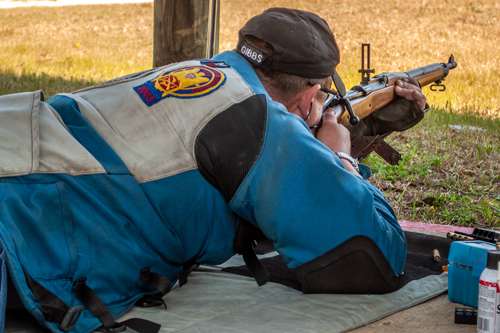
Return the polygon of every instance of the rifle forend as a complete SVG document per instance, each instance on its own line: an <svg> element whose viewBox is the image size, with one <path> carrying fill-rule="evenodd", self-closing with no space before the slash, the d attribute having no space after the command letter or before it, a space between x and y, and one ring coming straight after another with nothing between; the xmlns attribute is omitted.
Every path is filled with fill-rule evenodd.
<svg viewBox="0 0 500 333"><path fill-rule="evenodd" d="M361 119L365 118L373 112L390 103L394 98L395 93L394 91L397 80L407 77L411 77L417 80L422 87L432 83L431 90L436 91L435 87L439 87L439 91L445 91L445 86L441 83L449 73L450 70L456 68L457 65L452 54L447 63L437 63L403 72L383 73L373 76L368 83L362 83L351 88L345 95L345 99L349 100L355 115ZM327 106L335 108L340 123L347 127L351 124L350 119L351 117L348 112L344 112L347 108L341 104L340 98L334 98Z"/></svg>

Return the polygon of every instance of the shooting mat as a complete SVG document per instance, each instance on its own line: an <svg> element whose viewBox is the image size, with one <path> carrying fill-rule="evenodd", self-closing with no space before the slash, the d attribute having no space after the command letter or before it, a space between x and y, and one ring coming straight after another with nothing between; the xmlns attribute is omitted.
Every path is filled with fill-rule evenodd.
<svg viewBox="0 0 500 333"><path fill-rule="evenodd" d="M259 255L274 280L278 279L281 283L269 282L259 288L253 278L239 274L246 274L241 256L235 256L222 265L214 267L203 266L189 275L189 282L181 288L175 288L164 297L168 307L166 311L159 308L134 308L119 320L139 317L162 324L161 333L172 332L242 332L345 332L371 323L389 315L418 304L446 292L447 288L447 274L440 270L446 263L450 241L444 237L405 231L408 241L408 254L405 275L398 290L392 293L383 295L354 295L304 294L292 288L294 279L280 264L275 252ZM12 333L24 333L45 332L24 313L7 312L5 332ZM432 258L432 251L436 248L440 249L442 260L436 264ZM238 271L237 275L222 270Z"/></svg>

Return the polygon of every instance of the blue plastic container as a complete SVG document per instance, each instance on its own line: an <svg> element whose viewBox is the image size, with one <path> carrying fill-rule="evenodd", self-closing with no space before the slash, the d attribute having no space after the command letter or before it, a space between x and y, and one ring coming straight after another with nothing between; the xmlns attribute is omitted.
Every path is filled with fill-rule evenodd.
<svg viewBox="0 0 500 333"><path fill-rule="evenodd" d="M448 297L450 301L477 308L478 304L478 294L479 278L482 272L486 268L487 256L488 250L496 250L495 245L487 242L479 241L456 241L451 244L450 250L448 258L449 263L448 270Z"/></svg>

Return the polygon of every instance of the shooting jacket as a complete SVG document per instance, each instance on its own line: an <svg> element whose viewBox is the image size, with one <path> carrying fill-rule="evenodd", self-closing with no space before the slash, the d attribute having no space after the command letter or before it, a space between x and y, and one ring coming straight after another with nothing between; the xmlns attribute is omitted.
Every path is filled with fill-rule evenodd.
<svg viewBox="0 0 500 333"><path fill-rule="evenodd" d="M0 97L0 240L9 274L24 306L41 323L54 332L60 332L58 324L49 321L41 310L28 280L33 280L56 295L70 307L83 304L74 291L76 281L86 277L86 285L100 297L115 318L129 310L138 298L158 291L142 281L140 272L145 269L160 274L174 284L185 263L193 260L200 264L220 264L234 255L233 243L238 225L244 219L260 229L273 243L290 268L300 268L356 236L364 236L378 247L395 274L402 272L406 254L406 241L392 209L378 190L365 180L346 171L337 156L314 137L304 121L270 98L249 63L234 52L225 52L208 61L188 61L124 77L73 93L57 95L44 102L41 92L15 94ZM103 324L85 309L71 332L89 332Z"/></svg>

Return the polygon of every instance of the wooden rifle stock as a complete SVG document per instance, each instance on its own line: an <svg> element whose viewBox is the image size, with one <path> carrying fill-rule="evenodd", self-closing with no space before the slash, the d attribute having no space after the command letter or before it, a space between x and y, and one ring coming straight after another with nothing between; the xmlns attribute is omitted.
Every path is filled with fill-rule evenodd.
<svg viewBox="0 0 500 333"><path fill-rule="evenodd" d="M422 87L432 83L431 90L436 91L444 91L445 87L442 83L445 77L449 74L449 70L456 68L457 65L452 54L447 63L437 63L414 69L405 72L383 73L373 76L370 81L353 87L347 92L344 98L349 100L355 115L361 120L377 110L388 104L394 99L395 91L394 91L397 80L407 77L415 78ZM344 106L339 103L339 95L329 103L328 107L334 108L340 123L346 127L352 124L350 122L351 117Z"/></svg>

